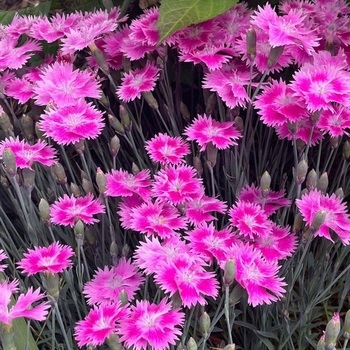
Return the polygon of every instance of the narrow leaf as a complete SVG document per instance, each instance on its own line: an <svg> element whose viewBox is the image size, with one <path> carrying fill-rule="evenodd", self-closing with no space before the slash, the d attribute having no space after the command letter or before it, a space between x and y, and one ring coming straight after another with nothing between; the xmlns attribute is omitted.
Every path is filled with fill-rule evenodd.
<svg viewBox="0 0 350 350"><path fill-rule="evenodd" d="M161 42L178 30L193 24L199 23L213 18L226 11L239 1L236 0L161 0L161 5L159 9L158 27L160 39L159 38L159 43Z"/></svg>

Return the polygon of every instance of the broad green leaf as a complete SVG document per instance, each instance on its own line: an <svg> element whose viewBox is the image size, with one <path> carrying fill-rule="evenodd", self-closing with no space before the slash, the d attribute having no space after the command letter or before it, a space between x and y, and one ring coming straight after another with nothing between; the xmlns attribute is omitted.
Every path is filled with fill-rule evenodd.
<svg viewBox="0 0 350 350"><path fill-rule="evenodd" d="M6 25L11 23L13 18L17 12L20 15L30 15L39 16L40 14L44 14L44 15L49 13L51 6L51 1L46 1L48 2L42 2L38 5L33 7L29 7L27 8L14 11L0 11L0 24Z"/></svg>
<svg viewBox="0 0 350 350"><path fill-rule="evenodd" d="M160 38L159 43L161 42L178 30L190 25L202 22L218 16L226 11L239 1L237 0L161 0L161 5L159 9L158 29Z"/></svg>

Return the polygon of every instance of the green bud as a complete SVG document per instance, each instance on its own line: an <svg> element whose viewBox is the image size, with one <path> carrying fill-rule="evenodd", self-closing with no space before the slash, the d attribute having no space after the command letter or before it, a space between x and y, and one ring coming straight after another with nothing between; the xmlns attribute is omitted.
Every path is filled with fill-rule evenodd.
<svg viewBox="0 0 350 350"><path fill-rule="evenodd" d="M74 196L75 197L77 198L81 196L81 191L79 187L79 186L72 182L70 185L70 189L72 193Z"/></svg>
<svg viewBox="0 0 350 350"><path fill-rule="evenodd" d="M99 101L104 108L105 106L105 109L109 110L110 108L110 104L107 96L102 92L101 93L101 97Z"/></svg>
<svg viewBox="0 0 350 350"><path fill-rule="evenodd" d="M91 49L92 56L97 63L99 67L102 71L104 74L108 76L110 73L109 65L108 64L106 60L103 52L93 43L89 45L90 51Z"/></svg>
<svg viewBox="0 0 350 350"><path fill-rule="evenodd" d="M128 112L125 108L124 106L120 105L119 108L119 114L121 121L122 124L124 128L128 131L130 131L132 127L132 123Z"/></svg>
<svg viewBox="0 0 350 350"><path fill-rule="evenodd" d="M327 172L324 172L320 177L317 183L317 189L321 191L324 195L326 192L328 187L329 181Z"/></svg>
<svg viewBox="0 0 350 350"><path fill-rule="evenodd" d="M308 166L307 162L305 160L301 160L298 165L297 164L296 175L297 184L301 185L305 180L306 174L307 174Z"/></svg>
<svg viewBox="0 0 350 350"><path fill-rule="evenodd" d="M320 350L325 350L325 334L323 334L317 344L317 348L315 349Z"/></svg>
<svg viewBox="0 0 350 350"><path fill-rule="evenodd" d="M301 230L301 229L303 225L303 219L301 214L299 213L298 212L295 216L293 226L293 231L295 232Z"/></svg>
<svg viewBox="0 0 350 350"><path fill-rule="evenodd" d="M110 145L110 152L112 156L112 157L116 157L120 149L120 140L116 134L111 140Z"/></svg>
<svg viewBox="0 0 350 350"><path fill-rule="evenodd" d="M192 337L188 340L187 345L187 350L197 350L198 348L196 343L194 339Z"/></svg>
<svg viewBox="0 0 350 350"><path fill-rule="evenodd" d="M50 207L47 201L43 198L41 198L40 202L38 207L41 219L45 221L49 221L50 219Z"/></svg>
<svg viewBox="0 0 350 350"><path fill-rule="evenodd" d="M325 344L326 348L330 345L336 346L337 339L340 332L340 321L339 314L335 313L331 320L328 323L326 327L325 336Z"/></svg>
<svg viewBox="0 0 350 350"><path fill-rule="evenodd" d="M23 186L29 191L31 192L34 187L35 183L35 171L29 168L23 168L22 171Z"/></svg>
<svg viewBox="0 0 350 350"><path fill-rule="evenodd" d="M335 192L336 196L337 196L342 199L344 199L344 192L341 186L340 188L338 188Z"/></svg>
<svg viewBox="0 0 350 350"><path fill-rule="evenodd" d="M242 133L244 130L244 124L243 120L240 116L236 116L238 117L235 117L234 122L235 125L238 130L238 131Z"/></svg>
<svg viewBox="0 0 350 350"><path fill-rule="evenodd" d="M348 160L350 157L350 143L349 141L345 141L343 147L343 155L346 160Z"/></svg>
<svg viewBox="0 0 350 350"><path fill-rule="evenodd" d="M208 334L210 327L211 321L209 316L205 311L201 316L199 320L199 329L202 333L203 334Z"/></svg>
<svg viewBox="0 0 350 350"><path fill-rule="evenodd" d="M113 127L116 132L122 135L126 134L123 126L121 122L114 116L112 114L108 114L108 118L109 124Z"/></svg>
<svg viewBox="0 0 350 350"><path fill-rule="evenodd" d="M267 68L270 69L275 66L275 65L282 54L284 50L284 46L275 46L277 47L272 47L269 54L267 62Z"/></svg>
<svg viewBox="0 0 350 350"><path fill-rule="evenodd" d="M248 58L251 62L254 61L254 60L256 56L256 39L257 41L256 33L253 27L250 27L247 32L246 37L247 54Z"/></svg>
<svg viewBox="0 0 350 350"><path fill-rule="evenodd" d="M306 189L307 187L308 191L311 191L315 189L317 185L317 174L315 170L313 168L308 174L306 181Z"/></svg>
<svg viewBox="0 0 350 350"><path fill-rule="evenodd" d="M229 345L225 346L223 350L235 350L235 344L227 344Z"/></svg>
<svg viewBox="0 0 350 350"><path fill-rule="evenodd" d="M29 139L27 140L33 140L34 136L34 124L33 120L29 116L25 114L22 117L20 120L25 136Z"/></svg>
<svg viewBox="0 0 350 350"><path fill-rule="evenodd" d="M67 182L67 177L64 169L62 165L58 162L52 166L53 171L56 178L56 182L61 185L65 185Z"/></svg>
<svg viewBox="0 0 350 350"><path fill-rule="evenodd" d="M233 260L229 259L225 264L224 273L224 284L227 286L231 285L235 279L236 275L236 262Z"/></svg>
<svg viewBox="0 0 350 350"><path fill-rule="evenodd" d="M86 194L90 194L88 193L94 194L94 191L93 184L91 183L92 182L84 178L82 180L82 186Z"/></svg>
<svg viewBox="0 0 350 350"><path fill-rule="evenodd" d="M191 122L190 121L190 113L186 105L181 101L180 104L180 111L182 116L187 123Z"/></svg>
<svg viewBox="0 0 350 350"><path fill-rule="evenodd" d="M98 166L96 174L96 182L98 186L99 191L100 193L104 193L106 190L106 176Z"/></svg>
<svg viewBox="0 0 350 350"><path fill-rule="evenodd" d="M315 215L310 228L311 228L314 233L319 230L319 229L325 221L326 217L326 211L324 210L320 210L322 211L318 211Z"/></svg>
<svg viewBox="0 0 350 350"><path fill-rule="evenodd" d="M138 174L140 171L139 167L133 162L132 161L132 166L131 170L134 175Z"/></svg>
<svg viewBox="0 0 350 350"><path fill-rule="evenodd" d="M80 140L76 142L75 141L74 146L79 155L83 154L85 147L85 145L84 140Z"/></svg>
<svg viewBox="0 0 350 350"><path fill-rule="evenodd" d="M331 137L330 140L330 145L332 149L334 149L338 147L339 143L339 137Z"/></svg>
<svg viewBox="0 0 350 350"><path fill-rule="evenodd" d="M237 282L233 288L233 289L229 296L229 301L230 305L234 305L237 304L245 293L245 289L239 284Z"/></svg>
<svg viewBox="0 0 350 350"><path fill-rule="evenodd" d="M89 243L89 244L93 245L96 241L96 238L92 230L87 226L85 226L85 230L84 234L86 239Z"/></svg>
<svg viewBox="0 0 350 350"><path fill-rule="evenodd" d="M37 122L35 122L35 133L38 138L39 139L43 141L47 140L46 139L45 135L44 137L44 132L39 129L39 123Z"/></svg>
<svg viewBox="0 0 350 350"><path fill-rule="evenodd" d="M208 115L212 114L213 110L214 111L217 101L216 93L211 93L208 97L205 103L206 108L205 113Z"/></svg>
<svg viewBox="0 0 350 350"><path fill-rule="evenodd" d="M297 139L296 142L296 146L299 153L302 153L306 146L306 144L303 140L299 139Z"/></svg>
<svg viewBox="0 0 350 350"><path fill-rule="evenodd" d="M150 107L154 110L158 109L159 107L158 103L154 96L153 95L150 91L146 92L141 92L142 96Z"/></svg>
<svg viewBox="0 0 350 350"><path fill-rule="evenodd" d="M114 241L113 241L110 246L110 253L112 257L113 257L118 255L119 249L117 243Z"/></svg>
<svg viewBox="0 0 350 350"><path fill-rule="evenodd" d="M45 278L46 286L47 290L46 290L48 298L49 298L51 305L55 305L57 302L59 298L59 276L56 272L56 274L51 273L47 273L46 275L45 273Z"/></svg>
<svg viewBox="0 0 350 350"><path fill-rule="evenodd" d="M125 244L122 249L122 256L127 257L129 256L130 252L130 247L126 244Z"/></svg>
<svg viewBox="0 0 350 350"><path fill-rule="evenodd" d="M121 303L121 306L124 306L128 304L128 296L125 290L124 289L119 293L118 298L118 299Z"/></svg>
<svg viewBox="0 0 350 350"><path fill-rule="evenodd" d="M196 155L193 159L193 165L197 172L199 176L200 177L203 173L203 166L201 161L199 157L197 156Z"/></svg>
<svg viewBox="0 0 350 350"><path fill-rule="evenodd" d="M350 338L350 310L348 310L345 316L344 325L344 332L347 333L349 338Z"/></svg>
<svg viewBox="0 0 350 350"><path fill-rule="evenodd" d="M80 235L80 236L84 234L84 226L83 222L80 219L75 223L74 228L74 234L76 235Z"/></svg>
<svg viewBox="0 0 350 350"><path fill-rule="evenodd" d="M207 143L206 152L207 163L208 167L212 169L215 167L217 159L218 150L215 145L212 144L212 142Z"/></svg>
<svg viewBox="0 0 350 350"><path fill-rule="evenodd" d="M4 165L5 166L5 170L8 176L12 178L16 176L17 172L17 168L15 156L14 152L9 148L5 148L5 149L2 156Z"/></svg>
<svg viewBox="0 0 350 350"><path fill-rule="evenodd" d="M124 348L120 342L119 343L119 338L115 333L111 333L108 337L107 339L106 337L106 342L110 350L124 350Z"/></svg>
<svg viewBox="0 0 350 350"><path fill-rule="evenodd" d="M271 177L269 173L266 171L265 171L261 178L260 183L260 188L262 192L264 197L267 196L270 190L271 181Z"/></svg>

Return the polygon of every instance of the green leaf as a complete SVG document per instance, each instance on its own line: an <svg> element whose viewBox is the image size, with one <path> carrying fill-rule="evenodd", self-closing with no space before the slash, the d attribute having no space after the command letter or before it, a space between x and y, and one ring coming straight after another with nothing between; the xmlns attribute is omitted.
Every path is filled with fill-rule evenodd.
<svg viewBox="0 0 350 350"><path fill-rule="evenodd" d="M11 24L12 20L16 13L20 15L32 15L37 16L41 14L48 14L50 10L51 6L51 1L46 1L48 2L41 2L38 6L30 7L27 8L14 11L0 11L0 23L4 25Z"/></svg>
<svg viewBox="0 0 350 350"><path fill-rule="evenodd" d="M226 11L239 1L237 0L161 0L161 5L159 9L159 16L157 24L160 38L158 43L163 41L176 31L190 25L202 22L218 16Z"/></svg>

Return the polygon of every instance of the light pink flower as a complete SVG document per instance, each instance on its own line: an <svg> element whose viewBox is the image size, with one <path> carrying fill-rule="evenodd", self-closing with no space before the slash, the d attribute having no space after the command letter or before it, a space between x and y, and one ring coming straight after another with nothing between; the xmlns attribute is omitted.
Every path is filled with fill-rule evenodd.
<svg viewBox="0 0 350 350"><path fill-rule="evenodd" d="M268 262L264 259L260 250L254 248L247 243L240 243L231 247L226 256L226 260L219 264L223 270L226 262L229 259L236 261L236 276L235 278L240 285L247 290L248 296L248 303L254 307L265 303L270 304L282 297L285 292L284 286L286 285L282 278L278 277L279 268L277 261L273 262Z"/></svg>
<svg viewBox="0 0 350 350"><path fill-rule="evenodd" d="M9 81L8 82L6 88L5 94L16 99L22 104L24 104L35 95L33 91L33 83L28 77L25 73L21 78L19 78L15 77Z"/></svg>
<svg viewBox="0 0 350 350"><path fill-rule="evenodd" d="M265 238L269 236L271 232L271 223L268 219L267 216L263 210L259 205L239 200L229 211L230 221L234 227L238 229L237 233L249 239L255 240L256 236Z"/></svg>
<svg viewBox="0 0 350 350"><path fill-rule="evenodd" d="M160 163L166 165L170 163L175 165L186 161L182 158L186 155L190 153L188 144L183 141L180 137L172 137L165 134L160 133L152 139L146 142L146 149L152 161Z"/></svg>
<svg viewBox="0 0 350 350"><path fill-rule="evenodd" d="M162 264L157 271L154 278L157 284L166 292L170 293L171 296L178 292L181 298L183 306L190 308L198 303L202 305L208 304L204 297L207 296L215 298L218 294L218 283L214 272L208 272L201 264L182 256L178 256L169 264Z"/></svg>
<svg viewBox="0 0 350 350"><path fill-rule="evenodd" d="M149 186L151 185L150 174L150 170L143 170L135 175L131 174L124 170L112 170L112 174L106 174L106 190L105 194L108 196L119 197L127 197L137 194L146 201L150 197L151 193Z"/></svg>
<svg viewBox="0 0 350 350"><path fill-rule="evenodd" d="M47 247L34 247L34 249L28 249L28 252L23 254L24 258L18 263L19 268L29 275L29 276L40 272L47 274L55 274L59 273L68 268L72 266L72 261L69 259L75 254L70 246L62 245L56 242Z"/></svg>
<svg viewBox="0 0 350 350"><path fill-rule="evenodd" d="M27 16L21 16L16 12L12 20L11 24L7 25L2 28L5 35L10 37L14 39L19 39L21 35L26 34L28 35L30 33L30 29L37 17L35 16L25 15Z"/></svg>
<svg viewBox="0 0 350 350"><path fill-rule="evenodd" d="M103 304L93 307L85 318L85 319L77 322L75 328L75 338L80 348L86 345L91 344L95 346L102 345L109 336L116 334L118 327L118 323L128 316L128 311L125 307L121 307L119 302L114 301L112 304Z"/></svg>
<svg viewBox="0 0 350 350"><path fill-rule="evenodd" d="M136 98L141 98L141 92L145 92L152 91L156 85L156 81L158 78L159 69L153 64L148 61L145 66L141 69L137 69L134 71L131 70L129 73L125 73L122 79L122 82L120 86L117 90L118 97L124 101L128 102L133 100Z"/></svg>
<svg viewBox="0 0 350 350"><path fill-rule="evenodd" d="M158 197L159 199L164 200L176 205L202 197L204 193L204 190L202 184L202 179L196 178L196 172L193 167L185 165L173 166L171 165L159 171L154 177L153 188L152 188L154 196Z"/></svg>
<svg viewBox="0 0 350 350"><path fill-rule="evenodd" d="M156 235L164 239L176 235L175 230L186 228L186 222L185 218L181 217L179 212L173 205L159 201L155 201L154 203L150 202L145 203L138 207L132 209L131 229L149 235L147 236Z"/></svg>
<svg viewBox="0 0 350 350"><path fill-rule="evenodd" d="M209 116L204 115L202 116L198 115L197 119L193 121L191 125L187 127L184 134L186 135L188 140L195 141L201 146L201 151L205 150L208 143L213 142L211 143L219 149L225 149L238 143L234 142L241 136L239 132L235 127L233 122L227 122L221 123L213 119Z"/></svg>
<svg viewBox="0 0 350 350"><path fill-rule="evenodd" d="M51 205L50 209L51 221L54 224L74 227L75 223L80 220L86 224L92 224L100 221L94 218L93 215L105 212L105 206L100 204L99 199L93 200L93 195L89 194L84 197L75 198L72 194L70 198L66 193L64 196L59 198L55 203Z"/></svg>
<svg viewBox="0 0 350 350"><path fill-rule="evenodd" d="M44 69L40 75L41 79L34 88L34 91L36 95L36 104L41 105L46 105L50 103L54 103L58 107L74 106L77 102L78 99L87 97L100 99L101 93L98 82L94 78L88 71L74 70L72 64L63 62L56 62Z"/></svg>
<svg viewBox="0 0 350 350"><path fill-rule="evenodd" d="M266 237L257 237L253 243L254 247L260 250L267 261L272 261L285 259L293 254L296 249L297 242L297 238L294 233L290 234L290 228L286 227L284 228L272 223L272 229L270 234Z"/></svg>
<svg viewBox="0 0 350 350"><path fill-rule="evenodd" d="M185 314L178 309L172 309L172 304L167 302L167 299L162 299L159 304L153 304L146 300L142 301L136 301L136 305L131 307L130 317L121 319L120 323L120 327L118 331L120 335L120 341L124 343L127 348L132 347L136 350L146 349L149 347L155 350L164 350L169 349L170 345L174 345L181 334L179 327L183 326Z"/></svg>
<svg viewBox="0 0 350 350"><path fill-rule="evenodd" d="M31 169L34 162L37 162L47 166L50 166L57 163L56 154L56 150L45 142L40 140L36 143L32 145L23 140L20 141L18 137L14 138L10 137L11 138L6 139L0 143L0 157L2 157L3 152L7 149L11 149L15 156L16 163L17 167L22 168L27 168Z"/></svg>
<svg viewBox="0 0 350 350"><path fill-rule="evenodd" d="M322 112L316 126L324 132L328 132L332 137L336 137L350 134L345 130L350 128L350 111L349 107L342 106L338 105L333 105L333 110L326 110Z"/></svg>
<svg viewBox="0 0 350 350"><path fill-rule="evenodd" d="M188 221L192 224L197 225L203 223L207 221L217 220L218 219L209 213L212 212L218 212L224 214L227 209L227 205L223 202L216 198L210 197L203 195L201 198L195 199L186 203L186 216Z"/></svg>
<svg viewBox="0 0 350 350"><path fill-rule="evenodd" d="M0 263L3 260L8 258L3 249L0 249ZM2 272L6 269L8 265L6 264L1 264L0 267L0 272Z"/></svg>
<svg viewBox="0 0 350 350"><path fill-rule="evenodd" d="M134 297L136 292L144 280L137 268L131 261L121 258L116 266L109 268L106 265L103 270L98 268L92 280L85 284L83 292L88 299L88 303L90 304L111 303L116 301L122 291L125 291L130 302Z"/></svg>
<svg viewBox="0 0 350 350"><path fill-rule="evenodd" d="M303 195L301 198L296 200L296 204L305 222L311 227L316 214L320 212L325 212L325 220L314 234L316 236L324 237L333 242L335 241L331 238L330 229L337 234L344 245L350 244L350 220L345 203L342 202L341 198L333 194L330 196L317 190L313 190L308 193Z"/></svg>
<svg viewBox="0 0 350 350"><path fill-rule="evenodd" d="M99 136L104 126L103 119L103 113L92 106L92 103L87 103L83 98L75 101L74 105L49 109L40 117L42 118L39 124L39 129L44 132L46 137L50 137L59 144L64 145L87 139L93 139Z"/></svg>
<svg viewBox="0 0 350 350"><path fill-rule="evenodd" d="M46 296L40 293L39 287L35 292L31 286L26 293L20 295L14 305L11 299L13 293L18 293L18 280L15 280L10 283L8 280L3 280L5 281L0 282L0 322L7 325L11 325L13 320L20 317L24 317L35 320L41 321L45 320L48 313L48 309L51 307L49 303L45 302L33 307L32 308L32 304L40 300Z"/></svg>
<svg viewBox="0 0 350 350"><path fill-rule="evenodd" d="M215 229L213 222L208 224L200 225L196 227L191 231L187 231L186 234L187 234L186 238L189 242L189 245L193 253L201 257L205 260L212 264L214 258L220 261L225 260L225 251L229 248L234 244L238 242L238 237L233 234L229 228L223 229L219 231Z"/></svg>

